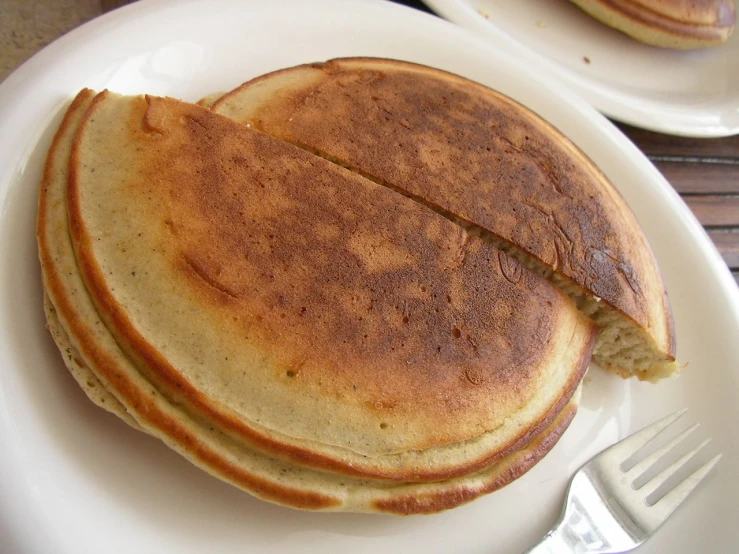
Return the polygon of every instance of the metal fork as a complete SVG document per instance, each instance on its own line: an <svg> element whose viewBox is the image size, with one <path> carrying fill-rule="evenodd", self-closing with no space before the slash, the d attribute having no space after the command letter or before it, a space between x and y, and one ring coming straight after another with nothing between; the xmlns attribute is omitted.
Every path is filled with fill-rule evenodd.
<svg viewBox="0 0 739 554"><path fill-rule="evenodd" d="M711 440L706 440L653 477L638 489L632 484L699 425L694 425L681 433L660 448L626 471L622 469L624 463L688 410L683 409L658 421L605 450L585 464L575 475L570 485L562 515L558 523L542 540L539 544L528 550L527 554L615 553L631 551L651 537L718 462L722 454L715 456L652 505L646 499Z"/></svg>

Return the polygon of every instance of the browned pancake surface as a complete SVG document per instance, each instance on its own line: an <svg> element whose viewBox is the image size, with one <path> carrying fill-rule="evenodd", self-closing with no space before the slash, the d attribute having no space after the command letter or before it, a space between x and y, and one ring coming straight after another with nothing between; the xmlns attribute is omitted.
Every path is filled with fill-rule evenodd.
<svg viewBox="0 0 739 554"><path fill-rule="evenodd" d="M365 58L354 58L296 67L255 79L223 97L213 106L216 111L313 150L405 192L451 216L472 223L512 243L613 306L648 331L659 348L674 356L674 331L659 271L637 221L611 184L579 149L547 123L505 96L470 81L438 70L403 62Z"/></svg>

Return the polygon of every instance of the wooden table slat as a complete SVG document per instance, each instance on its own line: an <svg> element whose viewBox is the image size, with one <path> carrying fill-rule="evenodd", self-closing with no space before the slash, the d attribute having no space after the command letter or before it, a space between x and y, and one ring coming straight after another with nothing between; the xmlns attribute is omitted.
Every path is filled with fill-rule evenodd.
<svg viewBox="0 0 739 554"><path fill-rule="evenodd" d="M659 156L721 158L739 160L739 135L720 138L703 138L677 137L636 128L620 122L614 122L647 156Z"/></svg>
<svg viewBox="0 0 739 554"><path fill-rule="evenodd" d="M684 196L683 198L701 223L703 225L709 227L739 227L739 196L728 197L720 196L707 196Z"/></svg>
<svg viewBox="0 0 739 554"><path fill-rule="evenodd" d="M655 165L675 189L681 194L725 194L730 193L739 194L739 163L735 164L665 161L653 160Z"/></svg>

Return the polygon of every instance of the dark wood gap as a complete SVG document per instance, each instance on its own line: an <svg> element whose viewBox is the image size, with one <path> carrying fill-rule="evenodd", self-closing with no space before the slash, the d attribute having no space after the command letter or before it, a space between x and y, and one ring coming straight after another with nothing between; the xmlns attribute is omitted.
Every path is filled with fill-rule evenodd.
<svg viewBox="0 0 739 554"><path fill-rule="evenodd" d="M653 155L652 155L647 157L654 162L667 162L678 163L695 164L703 166L709 165L728 166L735 166L739 165L739 159L729 158L706 157L686 156Z"/></svg>
<svg viewBox="0 0 739 554"><path fill-rule="evenodd" d="M680 196L686 199L688 198L703 197L709 197L725 199L739 198L739 193L735 192L722 193L722 192L707 193L701 192L680 192Z"/></svg>
<svg viewBox="0 0 739 554"><path fill-rule="evenodd" d="M691 158L701 157L712 158L727 158L739 160L739 135L720 138L703 138L677 137L637 128L623 123L612 121L616 126L627 136L648 156L677 156Z"/></svg>
<svg viewBox="0 0 739 554"><path fill-rule="evenodd" d="M702 195L704 196L685 196L683 199L693 212L702 225L712 227L735 227L739 226L739 197L733 196L730 197L722 196Z"/></svg>
<svg viewBox="0 0 739 554"><path fill-rule="evenodd" d="M707 197L719 199L735 199L739 198L739 194L735 193L709 193L681 192L680 195L686 202L690 199L699 198L703 198Z"/></svg>

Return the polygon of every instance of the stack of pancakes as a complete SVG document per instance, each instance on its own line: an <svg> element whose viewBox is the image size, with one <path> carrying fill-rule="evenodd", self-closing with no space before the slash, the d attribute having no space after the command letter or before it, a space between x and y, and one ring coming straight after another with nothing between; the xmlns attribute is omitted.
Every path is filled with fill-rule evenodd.
<svg viewBox="0 0 739 554"><path fill-rule="evenodd" d="M94 402L162 441L203 469L265 500L303 509L428 513L456 506L501 487L524 473L552 448L575 414L581 380L591 358L620 374L655 380L676 371L671 315L656 263L635 219L614 189L586 157L554 129L520 105L480 85L437 70L390 60L347 59L289 69L259 78L216 100L212 108L151 96L128 97L82 90L69 108L49 151L41 188L37 231L49 328L73 375Z"/></svg>

